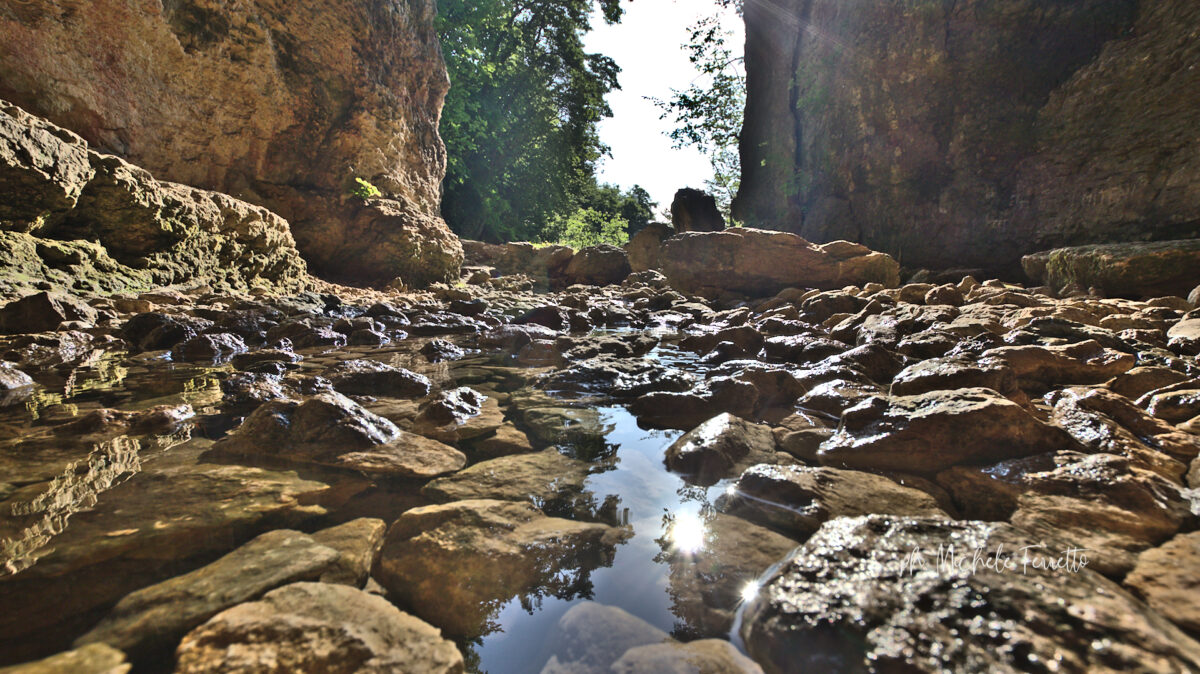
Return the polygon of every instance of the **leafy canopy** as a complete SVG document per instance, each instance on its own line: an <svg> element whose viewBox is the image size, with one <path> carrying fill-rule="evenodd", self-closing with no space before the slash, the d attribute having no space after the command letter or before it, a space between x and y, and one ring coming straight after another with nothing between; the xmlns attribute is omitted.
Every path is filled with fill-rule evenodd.
<svg viewBox="0 0 1200 674"><path fill-rule="evenodd" d="M595 164L609 150L599 141L597 122L612 114L603 96L617 87L618 66L607 56L585 53L581 37L590 29L589 14L597 1L607 22L618 22L623 12L618 0L439 0L438 30L452 83L439 129L448 149L448 165L443 198L443 215L457 234L470 238L498 241L537 239L557 215L574 211L578 194L595 187Z"/></svg>

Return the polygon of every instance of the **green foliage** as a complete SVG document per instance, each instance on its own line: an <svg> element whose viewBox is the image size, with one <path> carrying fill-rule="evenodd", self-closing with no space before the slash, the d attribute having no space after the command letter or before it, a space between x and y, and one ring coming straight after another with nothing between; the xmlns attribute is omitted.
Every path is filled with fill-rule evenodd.
<svg viewBox="0 0 1200 674"><path fill-rule="evenodd" d="M731 202L739 187L741 174L739 140L743 122L746 97L746 81L744 69L744 56L735 54L729 43L732 34L721 27L719 14L701 19L692 26L689 42L683 45L701 76L684 90L673 90L670 100L653 99L662 111L662 119L672 118L677 127L668 134L676 147L695 146L708 155L715 177L705 185L716 199L728 221ZM741 6L739 0L715 0L720 7Z"/></svg>
<svg viewBox="0 0 1200 674"><path fill-rule="evenodd" d="M654 210L657 205L646 190L636 185L623 193L617 185L607 184L593 184L576 195L576 207L595 210L610 219L619 218L627 222L627 230L630 237L655 220Z"/></svg>
<svg viewBox="0 0 1200 674"><path fill-rule="evenodd" d="M365 200L382 196L381 191L370 182L362 178L356 177L355 184L350 191L351 195L359 198Z"/></svg>
<svg viewBox="0 0 1200 674"><path fill-rule="evenodd" d="M629 241L628 222L623 217L609 215L591 208L579 208L568 216L558 216L553 219L546 233L555 238L557 243L578 249L603 244L622 246Z"/></svg>
<svg viewBox="0 0 1200 674"><path fill-rule="evenodd" d="M595 0L438 0L438 29L452 84L439 128L448 150L448 169L444 184L443 215L456 233L469 238L500 241L537 238L556 214L570 212L575 206L576 195L594 185L595 164L608 150L600 141L596 123L612 114L603 97L617 86L618 66L608 57L584 52L581 36L590 29L589 15ZM617 22L623 13L618 0L598 0L606 21Z"/></svg>

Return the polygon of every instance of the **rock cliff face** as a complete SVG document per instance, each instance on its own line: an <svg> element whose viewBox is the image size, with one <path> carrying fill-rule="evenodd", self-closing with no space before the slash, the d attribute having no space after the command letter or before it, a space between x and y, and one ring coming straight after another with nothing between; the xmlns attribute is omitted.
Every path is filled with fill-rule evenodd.
<svg viewBox="0 0 1200 674"><path fill-rule="evenodd" d="M285 220L269 210L221 194L157 180L150 173L115 156L95 152L79 137L0 99L0 291L43 281L83 292L133 291L186 282L200 282L227 289L295 290L306 284L306 269Z"/></svg>
<svg viewBox="0 0 1200 674"><path fill-rule="evenodd" d="M1195 33L1200 7L1185 0L1085 0L1069 3L1052 0L913 0L890 3L846 3L833 0L783 0L746 6L749 99L742 148L744 176L734 215L750 225L792 231L816 242L847 238L890 253L909 266L978 267L1011 272L1023 253L1081 243L1193 237L1200 225L1200 141L1193 131L1200 119L1200 47Z"/></svg>
<svg viewBox="0 0 1200 674"><path fill-rule="evenodd" d="M463 252L438 214L446 151L436 131L448 80L433 25L435 0L255 0L233 3L216 0L93 0L36 0L0 6L0 96L81 135L97 149L119 155L165 179L226 193L273 210L291 222L297 242L315 271L343 279L377 281L401 277L413 285L456 276ZM349 195L357 177L374 184L382 195L369 201Z"/></svg>

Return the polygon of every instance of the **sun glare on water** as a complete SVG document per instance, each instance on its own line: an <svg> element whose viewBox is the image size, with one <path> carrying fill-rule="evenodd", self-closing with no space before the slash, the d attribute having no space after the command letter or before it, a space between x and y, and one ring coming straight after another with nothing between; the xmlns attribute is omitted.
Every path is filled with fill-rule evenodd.
<svg viewBox="0 0 1200 674"><path fill-rule="evenodd" d="M671 529L671 540L677 550L686 554L695 554L703 549L705 542L705 526L700 517L695 514L687 512L681 512L675 516Z"/></svg>

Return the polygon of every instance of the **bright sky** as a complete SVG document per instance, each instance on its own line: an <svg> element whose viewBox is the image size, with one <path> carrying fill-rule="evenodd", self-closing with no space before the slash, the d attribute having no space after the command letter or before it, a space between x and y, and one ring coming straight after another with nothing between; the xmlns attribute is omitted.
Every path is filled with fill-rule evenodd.
<svg viewBox="0 0 1200 674"><path fill-rule="evenodd" d="M612 149L612 157L604 159L600 172L600 180L628 188L637 183L649 192L661 209L669 206L676 190L683 187L703 188L705 181L713 176L706 158L694 149L674 150L666 134L671 128L670 120L659 120L660 109L644 97L670 98L670 88L685 89L698 75L681 46L688 41L690 26L700 17L717 11L716 3L705 0L635 0L623 4L626 13L619 24L608 26L598 14L592 18L593 31L584 37L587 51L611 56L622 69L619 79L622 90L611 92L607 98L615 116L600 123L601 140ZM723 23L737 33L729 44L740 45L744 42L742 19L730 8Z"/></svg>

